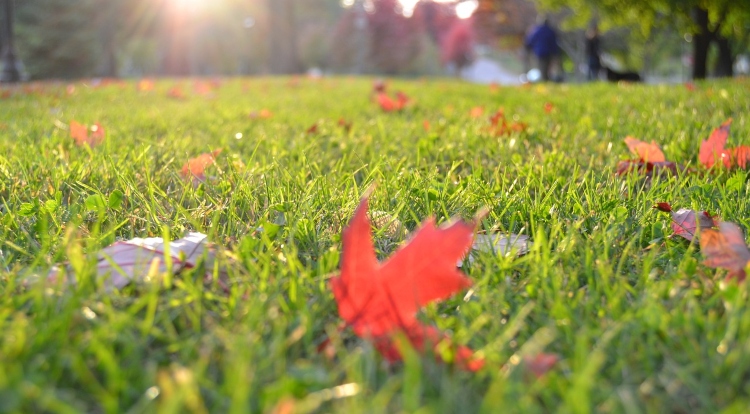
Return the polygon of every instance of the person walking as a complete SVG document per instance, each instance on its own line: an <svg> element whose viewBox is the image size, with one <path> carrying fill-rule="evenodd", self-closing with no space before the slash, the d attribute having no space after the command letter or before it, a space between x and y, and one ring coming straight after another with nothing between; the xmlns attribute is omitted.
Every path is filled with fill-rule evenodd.
<svg viewBox="0 0 750 414"><path fill-rule="evenodd" d="M533 29L526 39L525 44L527 50L531 50L537 58L542 79L545 82L550 80L550 70L554 60L556 59L559 53L559 46L557 42L557 34L550 24L549 19L545 17L542 23Z"/></svg>
<svg viewBox="0 0 750 414"><path fill-rule="evenodd" d="M601 55L599 31L597 26L594 22L586 32L585 51L587 60L588 70L587 77L589 81L598 80L600 72L602 68L601 61Z"/></svg>

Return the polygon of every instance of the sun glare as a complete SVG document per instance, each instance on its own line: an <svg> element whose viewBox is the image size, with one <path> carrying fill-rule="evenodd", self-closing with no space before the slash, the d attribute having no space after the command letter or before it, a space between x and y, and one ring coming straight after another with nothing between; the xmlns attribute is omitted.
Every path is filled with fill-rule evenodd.
<svg viewBox="0 0 750 414"><path fill-rule="evenodd" d="M478 0L470 0L468 1L464 1L456 5L456 15L461 19L467 19L471 17L478 7Z"/></svg>

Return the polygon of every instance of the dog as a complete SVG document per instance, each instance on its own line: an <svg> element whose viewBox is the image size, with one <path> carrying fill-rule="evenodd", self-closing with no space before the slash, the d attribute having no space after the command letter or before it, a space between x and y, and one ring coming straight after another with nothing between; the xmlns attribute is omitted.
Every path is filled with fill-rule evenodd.
<svg viewBox="0 0 750 414"><path fill-rule="evenodd" d="M608 81L613 82L625 81L626 82L642 82L641 76L636 72L631 71L621 72L616 71L608 67L604 66L606 73L606 77Z"/></svg>

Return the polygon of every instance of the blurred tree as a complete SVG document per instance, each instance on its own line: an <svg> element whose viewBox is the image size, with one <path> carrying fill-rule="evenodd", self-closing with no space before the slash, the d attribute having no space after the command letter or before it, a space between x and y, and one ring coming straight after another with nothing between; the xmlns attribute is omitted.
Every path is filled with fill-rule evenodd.
<svg viewBox="0 0 750 414"><path fill-rule="evenodd" d="M296 17L295 0L268 0L269 20L269 31L270 49L272 52L270 55L270 62L271 70L275 73L287 74L300 72L301 68L297 48Z"/></svg>
<svg viewBox="0 0 750 414"><path fill-rule="evenodd" d="M412 62L419 56L422 47L421 26L421 19L418 15L419 10L415 11L414 15L407 17L400 12L400 4L395 0L372 0L373 10L366 15L369 38L369 60L377 71L389 75L399 74L404 68L410 67Z"/></svg>
<svg viewBox="0 0 750 414"><path fill-rule="evenodd" d="M98 69L101 53L100 40L90 17L95 14L96 0L35 0L17 3L17 30L18 50L30 75L34 78L51 77L69 78L95 75Z"/></svg>
<svg viewBox="0 0 750 414"><path fill-rule="evenodd" d="M474 36L470 20L464 20L456 19L452 24L440 43L441 47L441 60L444 65L449 65L455 70L455 74L459 75L462 69L474 61Z"/></svg>
<svg viewBox="0 0 750 414"><path fill-rule="evenodd" d="M652 30L672 26L681 32L692 36L693 49L692 54L693 67L692 78L697 79L707 78L709 50L712 43L716 42L718 49L718 56L714 70L714 76L731 76L733 72L733 64L739 50L745 48L750 30L750 2L733 0L539 0L535 1L546 10L553 10L565 7L575 11L572 21L581 27L587 24L593 19L599 19L603 26L639 26L644 36L649 36ZM507 0L482 0L487 1L502 2Z"/></svg>

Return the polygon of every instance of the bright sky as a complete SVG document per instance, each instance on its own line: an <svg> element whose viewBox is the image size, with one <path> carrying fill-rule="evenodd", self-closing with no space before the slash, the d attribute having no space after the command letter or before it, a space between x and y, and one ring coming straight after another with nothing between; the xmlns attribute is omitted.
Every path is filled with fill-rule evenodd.
<svg viewBox="0 0 750 414"><path fill-rule="evenodd" d="M456 13L459 18L464 19L471 17L471 16L478 7L478 0L430 0L439 3L446 3L455 4ZM420 0L398 0L403 10L403 14L408 17L412 15L416 6ZM355 0L342 0L341 4L345 7L349 7L354 4ZM190 0L182 0L185 1L192 1ZM367 9L367 4L365 6Z"/></svg>

